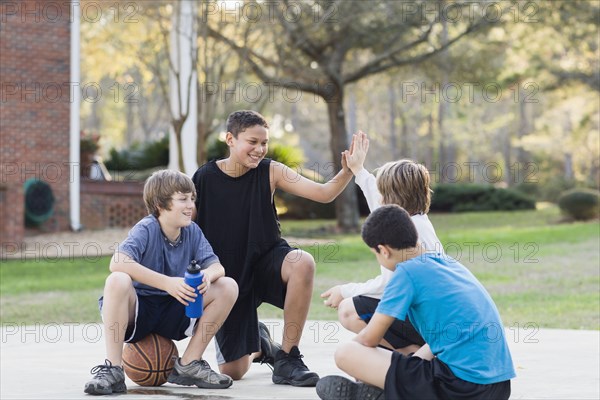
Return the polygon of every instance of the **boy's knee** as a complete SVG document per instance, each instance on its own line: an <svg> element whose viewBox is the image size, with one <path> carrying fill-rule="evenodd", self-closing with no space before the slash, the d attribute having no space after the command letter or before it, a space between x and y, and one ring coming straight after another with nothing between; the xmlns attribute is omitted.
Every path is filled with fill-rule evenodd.
<svg viewBox="0 0 600 400"><path fill-rule="evenodd" d="M357 314L354 305L353 298L345 298L338 306L338 318L341 324L346 328L349 323L357 318Z"/></svg>
<svg viewBox="0 0 600 400"><path fill-rule="evenodd" d="M133 282L130 276L123 272L113 272L106 278L105 285L105 291L117 292L121 292L126 293L133 287Z"/></svg>
<svg viewBox="0 0 600 400"><path fill-rule="evenodd" d="M293 267L296 272L304 276L313 278L316 270L316 264L312 255L304 251L300 251L300 256L298 256L296 261L293 263Z"/></svg>
<svg viewBox="0 0 600 400"><path fill-rule="evenodd" d="M228 299L229 301L233 303L237 300L238 294L238 286L234 279L227 277L222 277L217 281L220 287L220 293L219 297Z"/></svg>
<svg viewBox="0 0 600 400"><path fill-rule="evenodd" d="M249 368L249 360L244 363L240 362L231 362L219 365L219 373L225 374L229 376L234 380L241 380Z"/></svg>
<svg viewBox="0 0 600 400"><path fill-rule="evenodd" d="M353 356L354 352L356 352L356 345L359 343L353 342L348 342L338 346L334 354L334 359L336 364L339 369L345 370L345 368L351 360Z"/></svg>
<svg viewBox="0 0 600 400"><path fill-rule="evenodd" d="M245 374L246 373L238 370L228 369L224 370L226 371L221 371L221 373L227 375L231 377L231 379L237 381L237 380L241 380Z"/></svg>

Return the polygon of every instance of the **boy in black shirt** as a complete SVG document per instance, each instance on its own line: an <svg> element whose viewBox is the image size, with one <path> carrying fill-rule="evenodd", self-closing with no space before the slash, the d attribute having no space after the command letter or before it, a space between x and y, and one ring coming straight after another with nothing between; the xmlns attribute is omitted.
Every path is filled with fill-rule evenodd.
<svg viewBox="0 0 600 400"><path fill-rule="evenodd" d="M324 203L334 201L354 176L347 166L346 158L352 155L346 150L342 155L343 169L327 183L320 184L305 178L285 165L265 158L269 138L268 125L263 116L253 111L241 110L228 116L226 141L230 151L229 158L209 162L198 169L193 178L197 191L197 221L225 268L226 274L237 282L239 287L239 298L223 326L216 335L217 340L220 372L240 380L254 362L268 362L274 369L272 379L274 383L298 386L315 386L320 376L309 370L302 360L298 347L312 297L315 262L311 255L301 250L293 248L282 238L273 198L274 191L278 188L289 193ZM258 322L257 307L264 301L284 310L284 333L281 347L273 342L266 327Z"/></svg>

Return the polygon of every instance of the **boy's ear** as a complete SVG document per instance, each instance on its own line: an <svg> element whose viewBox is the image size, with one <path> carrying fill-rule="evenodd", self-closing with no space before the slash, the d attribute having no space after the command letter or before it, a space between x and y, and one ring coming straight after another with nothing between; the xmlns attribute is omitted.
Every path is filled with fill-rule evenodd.
<svg viewBox="0 0 600 400"><path fill-rule="evenodd" d="M227 131L225 139L226 144L230 147L233 145L233 140L234 138L232 133Z"/></svg>
<svg viewBox="0 0 600 400"><path fill-rule="evenodd" d="M378 245L377 247L379 254L381 254L383 257L388 258L391 254L391 252L389 246L385 245Z"/></svg>

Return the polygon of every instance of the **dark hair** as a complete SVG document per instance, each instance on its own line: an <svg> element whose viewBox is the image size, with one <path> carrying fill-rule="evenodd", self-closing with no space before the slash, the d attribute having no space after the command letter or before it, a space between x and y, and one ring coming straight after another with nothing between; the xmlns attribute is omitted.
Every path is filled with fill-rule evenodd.
<svg viewBox="0 0 600 400"><path fill-rule="evenodd" d="M229 115L227 119L226 126L227 132L231 132L234 137L237 138L238 134L248 128L254 126L259 125L264 127L268 129L269 126L265 119L262 115L257 112L250 110L240 110L234 112Z"/></svg>
<svg viewBox="0 0 600 400"><path fill-rule="evenodd" d="M379 207L368 216L363 225L361 234L363 240L370 248L374 248L379 253L377 245L386 245L397 250L412 248L417 246L418 235L414 224L408 212L397 205L393 204Z"/></svg>
<svg viewBox="0 0 600 400"><path fill-rule="evenodd" d="M148 212L156 217L160 215L160 209L169 210L171 209L173 195L178 192L183 193L191 193L194 200L196 196L196 189L192 180L186 175L181 172L173 170L160 170L154 172L145 182L143 193L143 198Z"/></svg>

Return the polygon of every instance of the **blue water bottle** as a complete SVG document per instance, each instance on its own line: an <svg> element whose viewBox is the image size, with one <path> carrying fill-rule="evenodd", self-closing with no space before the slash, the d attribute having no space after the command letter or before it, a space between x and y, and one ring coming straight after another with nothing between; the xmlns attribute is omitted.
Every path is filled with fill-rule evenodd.
<svg viewBox="0 0 600 400"><path fill-rule="evenodd" d="M203 276L201 269L201 267L197 264L196 260L192 260L190 264L187 268L184 279L186 284L194 288L196 293L199 296L195 298L195 302L189 302L188 306L186 306L186 316L190 318L201 318L203 311L203 297L196 288L202 284Z"/></svg>

